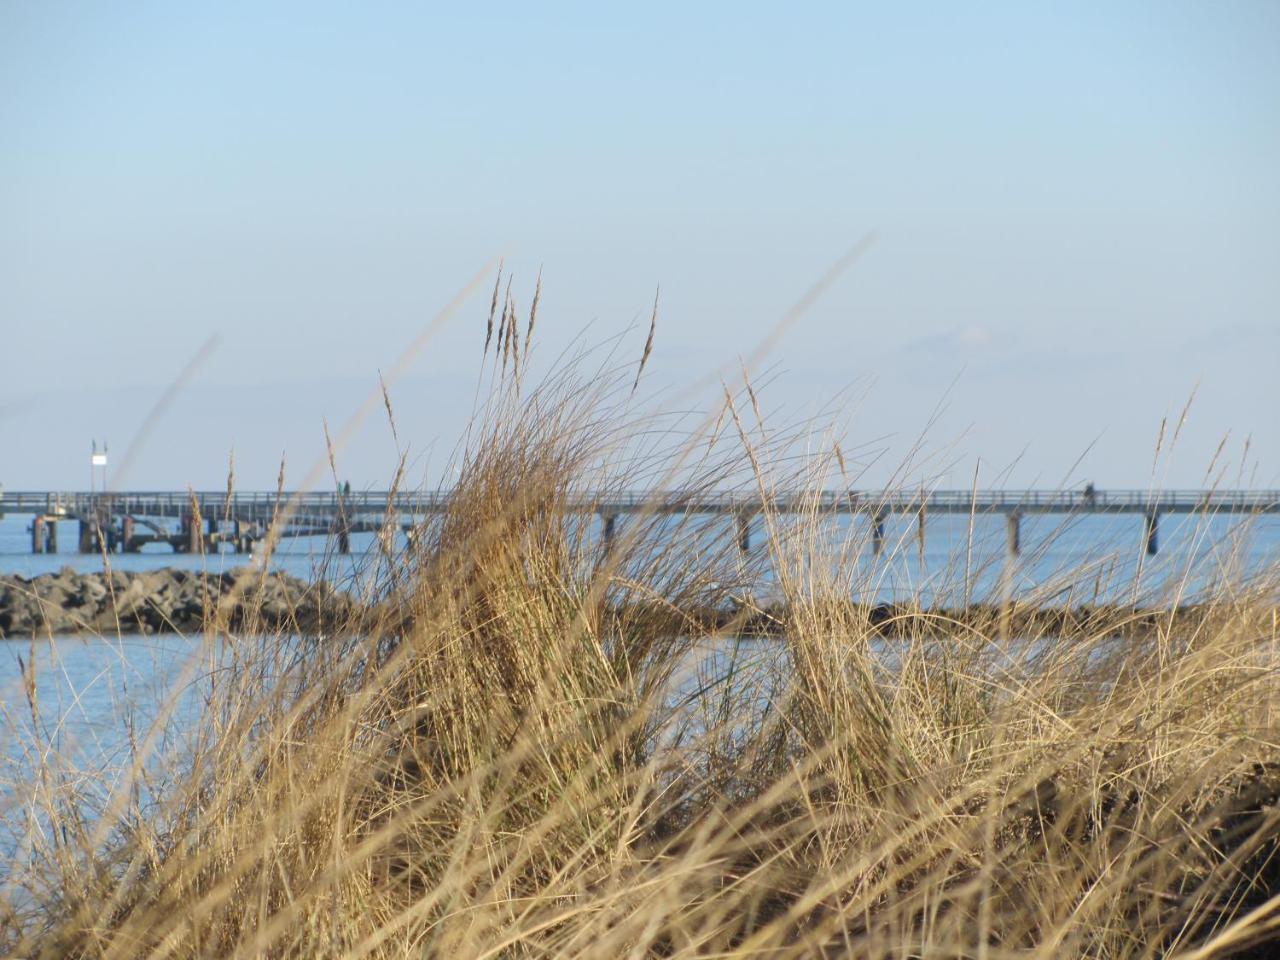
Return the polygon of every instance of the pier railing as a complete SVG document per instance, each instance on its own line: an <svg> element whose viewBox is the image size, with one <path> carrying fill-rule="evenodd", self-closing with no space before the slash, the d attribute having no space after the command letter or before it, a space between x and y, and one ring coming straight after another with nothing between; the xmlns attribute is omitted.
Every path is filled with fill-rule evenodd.
<svg viewBox="0 0 1280 960"><path fill-rule="evenodd" d="M591 513L674 512L739 513L769 509L781 512L903 513L923 511L941 513L1195 513L1280 513L1280 490L923 490L844 490L803 493L780 492L765 499L755 492L725 491L675 491L586 491L570 496L568 509ZM417 492L358 491L347 494L336 492L309 492L133 491L100 493L41 491L0 492L0 513L33 514L71 519L105 512L176 518L191 513L193 501L203 515L244 514L259 516L287 509L296 515L395 513L415 516L439 512L449 504L449 491Z"/></svg>

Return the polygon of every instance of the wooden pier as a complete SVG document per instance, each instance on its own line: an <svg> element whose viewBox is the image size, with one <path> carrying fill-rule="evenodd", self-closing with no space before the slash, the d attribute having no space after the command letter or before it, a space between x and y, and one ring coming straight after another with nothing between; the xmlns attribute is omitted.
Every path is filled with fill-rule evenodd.
<svg viewBox="0 0 1280 960"><path fill-rule="evenodd" d="M149 543L166 543L177 552L230 548L247 552L275 526L282 536L334 536L340 553L349 551L351 535L397 527L408 530L448 508L449 492L419 493L365 491L346 493L288 492L100 492L0 492L0 514L31 515L31 552L57 552L59 523L72 520L78 524L78 549L84 553L137 551ZM1021 520L1032 515L1132 514L1143 518L1142 541L1148 555L1158 552L1160 518L1170 515L1256 515L1280 513L1280 490L1204 490L1152 491L1084 489L1066 491L1023 490L829 491L818 494L780 494L767 501L772 512L864 515L870 527L873 552L884 550L886 521L894 515L915 517L922 551L928 515L1005 516L1007 525L1007 551L1014 557L1022 550ZM570 500L569 511L599 516L604 542L612 543L620 516L631 514L703 514L733 517L741 550L750 550L753 520L767 508L758 494L670 491L581 493Z"/></svg>

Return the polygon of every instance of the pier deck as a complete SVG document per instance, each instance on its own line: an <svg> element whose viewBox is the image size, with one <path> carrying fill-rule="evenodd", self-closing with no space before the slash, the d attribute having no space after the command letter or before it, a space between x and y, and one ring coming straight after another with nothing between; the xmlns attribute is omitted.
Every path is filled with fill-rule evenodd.
<svg viewBox="0 0 1280 960"><path fill-rule="evenodd" d="M352 533L382 530L389 520L407 529L448 507L449 492L354 491L350 493L185 491L126 491L102 493L46 491L0 491L0 514L32 515L32 551L56 550L57 524L62 520L79 521L81 551L134 550L150 542L169 542L177 551L228 543L246 550L274 524L283 523L282 536L335 534L344 550ZM1038 514L1132 514L1144 517L1146 551L1157 552L1159 519L1166 514L1255 515L1280 513L1280 490L898 490L858 490L779 494L768 500L769 509L781 513L864 514L872 524L874 550L883 548L884 523L892 514L917 516L922 540L925 520L930 514L1001 515L1007 517L1009 552L1020 551L1020 518ZM611 539L619 516L636 513L729 515L737 518L740 544L750 547L750 521L766 507L759 495L747 493L667 490L643 492L583 492L569 499L569 511L599 516L606 540ZM166 524L177 519L177 532Z"/></svg>

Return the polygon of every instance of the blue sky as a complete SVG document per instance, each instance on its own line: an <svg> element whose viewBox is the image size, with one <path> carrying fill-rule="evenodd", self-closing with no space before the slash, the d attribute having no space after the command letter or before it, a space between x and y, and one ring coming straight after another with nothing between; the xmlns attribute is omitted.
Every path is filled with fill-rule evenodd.
<svg viewBox="0 0 1280 960"><path fill-rule="evenodd" d="M0 12L0 482L9 487L84 487L90 438L126 448L166 388L212 334L218 346L138 447L125 487L220 486L233 447L242 487L271 487L282 451L299 478L323 451L322 418L341 423L436 311L489 259L505 255L524 305L542 268L544 356L581 334L598 341L630 329L622 349L638 356L655 284L663 286L659 331L646 389L661 399L754 349L798 296L857 239L875 232L874 246L769 353L766 403L780 424L847 396L847 444L885 451L866 479L886 478L939 406L928 440L944 482L967 487L978 458L986 481L1049 486L1086 476L1102 487L1147 485L1160 421L1197 394L1177 449L1156 480L1197 487L1221 440L1236 461L1248 436L1256 483L1280 485L1280 4L1238 3L645 5L626 12L608 5L246 4L0 3ZM488 297L486 284L391 388L402 436L412 442L419 474L435 480L469 410ZM386 483L396 451L384 424L373 420L342 453L342 469L359 485Z"/></svg>

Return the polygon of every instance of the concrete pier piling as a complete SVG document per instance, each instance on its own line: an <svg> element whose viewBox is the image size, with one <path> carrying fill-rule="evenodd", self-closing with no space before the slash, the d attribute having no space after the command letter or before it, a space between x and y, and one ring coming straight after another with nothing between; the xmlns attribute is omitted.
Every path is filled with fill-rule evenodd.
<svg viewBox="0 0 1280 960"><path fill-rule="evenodd" d="M878 510L871 515L872 531L872 543L873 555L879 556L884 549L886 512Z"/></svg>
<svg viewBox="0 0 1280 960"><path fill-rule="evenodd" d="M93 517L82 517L79 524L79 531L77 541L78 552L82 554L94 554L100 552L102 545L102 531L98 520Z"/></svg>
<svg viewBox="0 0 1280 960"><path fill-rule="evenodd" d="M617 515L613 513L600 513L602 529L602 534L604 545L606 550L611 549L614 540L616 535L616 527Z"/></svg>
<svg viewBox="0 0 1280 960"><path fill-rule="evenodd" d="M922 504L917 513L917 536L918 558L920 566L923 567L925 554L926 516L926 511Z"/></svg>
<svg viewBox="0 0 1280 960"><path fill-rule="evenodd" d="M58 523L56 519L51 519L47 521L47 536L46 551L55 555L58 551Z"/></svg>
<svg viewBox="0 0 1280 960"><path fill-rule="evenodd" d="M746 554L750 552L751 515L744 512L738 512L736 516L737 535L739 548L742 553Z"/></svg>
<svg viewBox="0 0 1280 960"><path fill-rule="evenodd" d="M1014 511L1006 515L1007 525L1007 552L1010 558L1019 556L1021 551L1020 525L1021 521L1021 513Z"/></svg>
<svg viewBox="0 0 1280 960"><path fill-rule="evenodd" d="M32 538L31 552L34 554L43 554L46 549L46 533L45 518L42 516L34 516L32 522L31 530Z"/></svg>
<svg viewBox="0 0 1280 960"><path fill-rule="evenodd" d="M1145 515L1144 530L1144 537L1146 554L1153 556L1158 552L1158 534L1159 512L1152 510Z"/></svg>
<svg viewBox="0 0 1280 960"><path fill-rule="evenodd" d="M201 552L202 538L201 524L197 523L194 516L186 513L182 519L182 530L185 535L185 551L193 553Z"/></svg>

